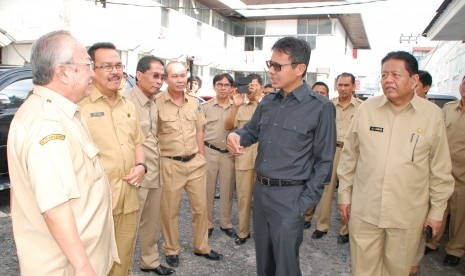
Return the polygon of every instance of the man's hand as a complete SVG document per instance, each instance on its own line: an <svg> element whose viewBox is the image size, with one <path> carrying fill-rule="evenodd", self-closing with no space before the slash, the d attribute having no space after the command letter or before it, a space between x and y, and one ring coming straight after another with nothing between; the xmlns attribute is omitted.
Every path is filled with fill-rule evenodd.
<svg viewBox="0 0 465 276"><path fill-rule="evenodd" d="M426 226L431 226L432 230L432 236L433 238L437 236L440 226L441 228L442 222L443 221L439 221L431 219L427 217L424 223L424 228L428 227Z"/></svg>
<svg viewBox="0 0 465 276"><path fill-rule="evenodd" d="M351 207L351 204L339 204L338 207L338 212L340 213L342 221L347 224L349 220Z"/></svg>
<svg viewBox="0 0 465 276"><path fill-rule="evenodd" d="M144 177L145 172L145 168L143 166L137 165L133 167L132 167L127 175L123 177L123 180L126 181L131 185L137 188L139 187Z"/></svg>
<svg viewBox="0 0 465 276"><path fill-rule="evenodd" d="M240 137L238 134L231 132L227 137L227 148L230 153L235 156L236 156L240 155L244 153L244 149L240 144Z"/></svg>
<svg viewBox="0 0 465 276"><path fill-rule="evenodd" d="M238 107L239 106L243 105L244 103L246 94L244 93L237 93L237 90L233 96L233 102L234 106Z"/></svg>

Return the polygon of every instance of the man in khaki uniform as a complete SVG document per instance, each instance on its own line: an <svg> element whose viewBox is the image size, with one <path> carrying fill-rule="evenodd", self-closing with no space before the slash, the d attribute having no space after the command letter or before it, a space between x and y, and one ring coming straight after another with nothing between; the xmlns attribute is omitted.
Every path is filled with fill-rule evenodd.
<svg viewBox="0 0 465 276"><path fill-rule="evenodd" d="M239 229L238 237L235 240L235 244L240 245L244 244L250 237L250 219L252 199L253 189L255 182L256 175L254 169L255 159L257 155L258 142L244 149L244 154L235 157L236 190L238 201ZM234 105L228 118L225 122L225 130L240 129L250 120L258 105L263 89L262 78L256 74L251 74L247 76L252 80L248 87L249 91L247 94L248 103L244 104L244 94L236 93L233 97Z"/></svg>
<svg viewBox="0 0 465 276"><path fill-rule="evenodd" d="M33 46L31 60L34 88L32 93L16 113L10 127L7 148L11 186L11 210L13 229L21 275L107 275L114 261L119 261L115 245L111 207L110 190L107 179L97 157L98 149L94 146L76 103L89 94L91 78L94 74L91 68L92 63L83 46L66 31L56 31L40 37Z"/></svg>
<svg viewBox="0 0 465 276"><path fill-rule="evenodd" d="M93 79L93 85L90 96L82 100L79 104L82 109L83 116L87 123L94 142L100 150L99 156L109 180L112 193L113 215L115 226L116 241L121 262L114 265L109 275L127 275L133 258L133 246L136 235L138 210L137 190L147 170L142 144L144 140L143 134L139 125L136 110L133 103L124 97L118 91L124 67L114 45L110 43L97 43L89 48L88 52L94 62L95 75Z"/></svg>
<svg viewBox="0 0 465 276"><path fill-rule="evenodd" d="M161 172L163 187L161 206L162 233L164 238L163 249L166 256L166 261L170 266L177 267L179 263L179 254L181 250L179 243L179 208L183 190L186 190L190 202L194 232L194 251L195 255L204 257L210 260L220 260L222 255L209 248L208 241L208 223L206 201L206 191L204 145L203 127L205 120L202 110L197 98L184 92L187 82L186 69L180 62L171 62L165 67L167 90L157 95L156 102L158 110L158 136L161 155Z"/></svg>
<svg viewBox="0 0 465 276"><path fill-rule="evenodd" d="M231 222L231 214L233 201L234 183L234 157L230 154L226 148L226 138L229 133L224 127L224 123L231 111L233 103L229 96L234 80L228 73L216 75L213 79L213 85L216 93L216 97L202 104L202 109L205 116L206 122L204 126L204 130L206 169L208 224L208 233L210 238L214 228L214 200L217 181L220 187L220 229L227 235L233 238L237 238L237 234Z"/></svg>
<svg viewBox="0 0 465 276"><path fill-rule="evenodd" d="M160 157L157 134L158 120L158 110L155 103L155 96L159 91L163 84L165 78L164 69L164 62L160 59L154 56L145 56L139 60L136 71L137 85L123 94L134 103L145 140L143 146L148 171L143 180L138 191L139 214L138 219L138 225L140 252L140 257L139 264L142 271L147 272L152 271L159 275L169 275L175 271L160 264L158 250L158 242L160 235L160 206L162 191L162 185L160 177Z"/></svg>
<svg viewBox="0 0 465 276"><path fill-rule="evenodd" d="M435 237L441 224L447 201L452 192L454 183L451 173L451 164L443 118L439 108L435 105L418 97L414 91L418 81L418 65L415 57L404 51L389 53L382 61L381 85L385 94L371 98L362 104L354 117L345 139L337 172L339 179L339 209L342 219L349 222L352 275L408 275L424 228L431 226Z"/></svg>
<svg viewBox="0 0 465 276"><path fill-rule="evenodd" d="M460 83L459 90L461 96L460 100L449 102L444 105L443 110L452 163L452 174L455 180L455 184L454 191L448 202L448 205L444 217L444 222L449 215L449 241L446 245L446 256L444 260L445 265L455 266L459 264L461 258L465 253L465 161L465 144L464 140L465 134L465 75ZM442 235L446 227L442 227L437 237L427 244L426 251L437 250Z"/></svg>
<svg viewBox="0 0 465 276"><path fill-rule="evenodd" d="M331 216L331 209L334 193L338 180L336 172L339 161L340 153L344 145L344 138L349 128L350 124L362 101L353 96L353 94L355 87L355 76L352 74L344 72L337 77L337 83L338 97L331 100L336 109L336 122L337 136L336 149L330 183L325 186L323 194L319 204L319 209L316 230L312 233L312 238L319 239L328 232ZM349 237L347 224L342 222L337 243L345 243L349 242Z"/></svg>

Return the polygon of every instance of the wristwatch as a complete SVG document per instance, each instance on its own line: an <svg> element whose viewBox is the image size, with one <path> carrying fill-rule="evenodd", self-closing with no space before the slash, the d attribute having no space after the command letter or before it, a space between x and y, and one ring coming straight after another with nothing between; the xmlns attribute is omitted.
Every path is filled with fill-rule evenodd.
<svg viewBox="0 0 465 276"><path fill-rule="evenodd" d="M139 165L144 167L145 173L146 174L148 170L147 165L144 163L137 163L136 166L138 166Z"/></svg>

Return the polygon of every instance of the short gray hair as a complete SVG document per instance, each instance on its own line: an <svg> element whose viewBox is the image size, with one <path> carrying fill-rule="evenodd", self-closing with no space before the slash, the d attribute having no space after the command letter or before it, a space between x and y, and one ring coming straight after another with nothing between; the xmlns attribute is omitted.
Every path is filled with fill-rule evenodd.
<svg viewBox="0 0 465 276"><path fill-rule="evenodd" d="M73 52L73 47L66 47L63 42L62 38L66 36L72 37L68 31L60 30L58 31L51 32L42 36L36 41L32 47L31 58L31 62L33 79L33 83L37 85L46 85L51 82L53 77L55 68L62 63L72 62Z"/></svg>

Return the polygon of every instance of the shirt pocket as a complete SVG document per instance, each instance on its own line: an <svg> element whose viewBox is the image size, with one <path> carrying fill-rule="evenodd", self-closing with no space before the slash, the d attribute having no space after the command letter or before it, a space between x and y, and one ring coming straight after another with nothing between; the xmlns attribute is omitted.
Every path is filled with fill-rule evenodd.
<svg viewBox="0 0 465 276"><path fill-rule="evenodd" d="M159 113L159 133L174 133L179 131L179 127L178 118L175 116L169 116L165 114Z"/></svg>
<svg viewBox="0 0 465 276"><path fill-rule="evenodd" d="M306 140L309 132L311 128L310 122L295 120L288 120L283 123L283 138L281 141L282 145L292 148L302 148L302 141Z"/></svg>
<svg viewBox="0 0 465 276"><path fill-rule="evenodd" d="M193 112L188 112L185 114L185 118L186 120L183 126L187 131L193 131L195 128L196 130L197 119L197 115Z"/></svg>
<svg viewBox="0 0 465 276"><path fill-rule="evenodd" d="M412 134L411 144L411 161L414 162L419 162L424 160L428 160L431 150L433 140L433 136L429 135L422 135L414 134L413 136Z"/></svg>

